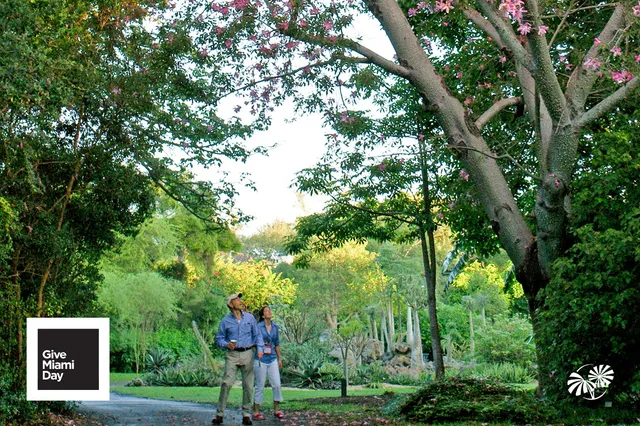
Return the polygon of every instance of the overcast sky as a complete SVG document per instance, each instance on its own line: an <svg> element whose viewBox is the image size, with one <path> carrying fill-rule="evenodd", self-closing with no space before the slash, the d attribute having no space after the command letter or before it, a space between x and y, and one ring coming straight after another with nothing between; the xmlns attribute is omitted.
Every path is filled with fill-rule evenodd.
<svg viewBox="0 0 640 426"><path fill-rule="evenodd" d="M251 235L261 227L279 219L293 223L298 216L321 211L324 204L325 198L304 195L305 212L297 199L295 189L291 187L297 172L304 168L314 166L324 153L325 134L333 132L322 127L322 119L320 115L294 117L292 107L290 103L274 111L272 126L267 131L256 133L247 142L248 147L278 145L270 151L268 156L255 156L249 159L246 164L228 163L225 169L231 172L230 179L234 180L242 173L249 173L255 184L256 192L238 185L239 195L236 200L237 207L246 214L255 217L252 221L236 231L241 235ZM356 18L355 30L362 38L362 44L375 50L389 59L393 57L393 50L387 38L382 33L378 22L368 17ZM219 175L211 171L197 171L198 178L212 180L219 179ZM297 119L292 122L288 122L293 118Z"/></svg>

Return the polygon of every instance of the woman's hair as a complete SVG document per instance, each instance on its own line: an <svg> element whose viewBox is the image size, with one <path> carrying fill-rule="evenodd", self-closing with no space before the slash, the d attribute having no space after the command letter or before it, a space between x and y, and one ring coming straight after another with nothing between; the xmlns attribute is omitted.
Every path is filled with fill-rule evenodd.
<svg viewBox="0 0 640 426"><path fill-rule="evenodd" d="M257 317L258 315L258 322L260 322L264 321L264 310L269 307L268 305L264 305L258 312Z"/></svg>

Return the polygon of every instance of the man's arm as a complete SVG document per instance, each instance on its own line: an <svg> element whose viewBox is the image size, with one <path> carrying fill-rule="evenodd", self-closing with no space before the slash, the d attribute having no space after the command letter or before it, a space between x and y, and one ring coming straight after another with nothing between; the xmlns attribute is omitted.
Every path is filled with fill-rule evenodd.
<svg viewBox="0 0 640 426"><path fill-rule="evenodd" d="M225 320L225 316L220 322L217 334L216 333L215 341L217 345L218 346L223 349L227 349L229 343L231 343L226 340L226 329L224 324Z"/></svg>

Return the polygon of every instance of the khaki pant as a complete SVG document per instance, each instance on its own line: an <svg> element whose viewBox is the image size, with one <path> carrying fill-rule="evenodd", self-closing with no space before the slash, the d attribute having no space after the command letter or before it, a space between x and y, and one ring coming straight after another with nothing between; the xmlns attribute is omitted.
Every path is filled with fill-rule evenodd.
<svg viewBox="0 0 640 426"><path fill-rule="evenodd" d="M243 399L242 406L243 416L251 416L251 411L252 397L254 382L254 350L248 350L243 352L227 351L225 359L225 370L220 389L220 393L217 410L217 415L223 416L227 403L229 391L235 382L238 369L241 371L242 379Z"/></svg>

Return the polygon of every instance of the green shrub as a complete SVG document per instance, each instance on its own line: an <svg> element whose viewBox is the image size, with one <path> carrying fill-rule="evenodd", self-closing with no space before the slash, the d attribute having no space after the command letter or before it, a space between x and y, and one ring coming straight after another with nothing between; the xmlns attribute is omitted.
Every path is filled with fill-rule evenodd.
<svg viewBox="0 0 640 426"><path fill-rule="evenodd" d="M142 384L150 386L218 386L220 383L224 369L223 368L223 362L217 361L214 368L200 356L192 356L176 364L163 367L146 374L142 376Z"/></svg>
<svg viewBox="0 0 640 426"><path fill-rule="evenodd" d="M629 404L637 404L640 399L640 364L637 357L640 352L640 317L637 313L640 297L640 208L628 214L623 230L609 229L599 233L590 224L576 231L577 240L566 258L561 259L554 264L554 277L545 290L546 298L539 315L539 326L536 339L541 348L540 377L546 396L556 399L569 398L577 403L584 399L568 394L566 386L568 376L583 365L610 365L614 372L614 378L607 392L609 396Z"/></svg>
<svg viewBox="0 0 640 426"><path fill-rule="evenodd" d="M147 351L145 363L146 371L151 372L156 372L156 373L165 368L171 367L175 365L175 359L173 354L170 350L160 347L155 347Z"/></svg>
<svg viewBox="0 0 640 426"><path fill-rule="evenodd" d="M329 379L336 381L342 380L344 376L343 373L343 369L341 365L336 364L328 362L322 365L319 371Z"/></svg>
<svg viewBox="0 0 640 426"><path fill-rule="evenodd" d="M17 369L7 363L0 363L0 425L4 425L9 423L18 424L23 424L43 416L49 412L68 414L78 405L74 402L58 401L26 401L26 384L19 376Z"/></svg>
<svg viewBox="0 0 640 426"><path fill-rule="evenodd" d="M211 387L219 385L221 377L210 370L185 370L179 367L168 367L160 370L156 373L151 373L145 374L142 378L145 385L152 386L174 386L197 387Z"/></svg>
<svg viewBox="0 0 640 426"><path fill-rule="evenodd" d="M447 379L443 381L433 383L408 396L395 400L385 407L384 412L388 415L399 415L404 417L408 420L423 423L446 422L452 421L459 422L465 421L506 422L519 424L530 423L538 424L551 422L558 418L556 410L547 404L535 398L532 392L518 391L493 382L468 379Z"/></svg>
<svg viewBox="0 0 640 426"><path fill-rule="evenodd" d="M282 372L283 382L291 385L297 387L315 389L334 389L339 388L339 384L335 380L333 374L327 374L323 372L323 363L320 359L312 359L306 360L299 360L298 366L291 368L285 367Z"/></svg>
<svg viewBox="0 0 640 426"><path fill-rule="evenodd" d="M529 367L535 362L536 356L535 347L531 338L532 334L532 328L529 320L519 316L513 316L497 315L491 323L488 322L487 326L479 329L476 333L475 345L476 349L476 355L479 361L489 363L506 363L517 364L523 367Z"/></svg>
<svg viewBox="0 0 640 426"><path fill-rule="evenodd" d="M319 361L321 365L332 360L329 355L332 349L331 345L327 342L322 342L318 340L311 340L302 344L298 344L286 342L281 342L281 352L284 360L286 360L286 364L292 368L299 367L302 362L306 362L310 360L315 360Z"/></svg>
<svg viewBox="0 0 640 426"><path fill-rule="evenodd" d="M154 336L157 346L170 350L178 360L187 358L201 353L201 349L192 329L188 328L183 330L171 328L164 328L157 331Z"/></svg>
<svg viewBox="0 0 640 426"><path fill-rule="evenodd" d="M480 364L474 367L462 370L461 375L463 377L469 377L475 379L487 379L496 381L502 383L531 383L535 378L534 372L530 369L521 366L521 365L509 363L502 363L498 364Z"/></svg>
<svg viewBox="0 0 640 426"><path fill-rule="evenodd" d="M357 385L361 385L371 383L381 383L389 380L389 375L382 362L378 361L375 361L369 364L363 364L357 367L357 368L350 379L350 383Z"/></svg>

